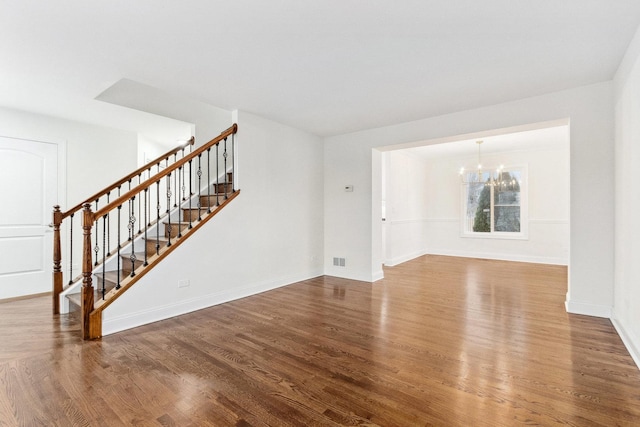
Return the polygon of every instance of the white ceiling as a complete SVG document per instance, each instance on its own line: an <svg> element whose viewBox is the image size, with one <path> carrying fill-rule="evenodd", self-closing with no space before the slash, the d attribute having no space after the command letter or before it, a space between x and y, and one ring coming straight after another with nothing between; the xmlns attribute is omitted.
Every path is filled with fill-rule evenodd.
<svg viewBox="0 0 640 427"><path fill-rule="evenodd" d="M333 135L404 122L599 82L611 80L640 21L640 0L402 0L326 0L313 2L300 0L185 0L181 1L149 0L72 1L68 0L0 0L0 105L95 123L112 125L125 119L127 112L93 98L123 78L151 86L183 98L193 98L228 110L240 109L323 136Z"/></svg>

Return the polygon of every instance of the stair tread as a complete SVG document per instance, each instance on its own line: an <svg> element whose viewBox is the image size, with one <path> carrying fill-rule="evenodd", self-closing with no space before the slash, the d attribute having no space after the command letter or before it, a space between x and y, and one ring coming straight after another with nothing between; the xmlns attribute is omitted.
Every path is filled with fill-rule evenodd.
<svg viewBox="0 0 640 427"><path fill-rule="evenodd" d="M117 284L117 273L116 269L111 271L105 271L105 281L104 285L106 293L113 289ZM102 280L101 280L103 273L93 273L98 278L91 283L94 289L94 302L102 298ZM66 297L70 302L80 307L82 299L82 292L78 292L80 293L67 294Z"/></svg>
<svg viewBox="0 0 640 427"><path fill-rule="evenodd" d="M196 207L190 207L192 208L186 207L181 209L186 210L193 210L197 211L198 209L202 210L206 210L209 208L216 208L219 206L201 206L200 208Z"/></svg>
<svg viewBox="0 0 640 427"><path fill-rule="evenodd" d="M189 225L189 222L187 221L175 221L171 220L173 221L164 221L163 224L169 225Z"/></svg>
<svg viewBox="0 0 640 427"><path fill-rule="evenodd" d="M140 252L136 251L134 253L137 259L139 260L144 259L145 252L143 251ZM130 252L124 253L126 252L121 252L120 255L121 258L123 258L130 259L128 258L132 255L131 254Z"/></svg>
<svg viewBox="0 0 640 427"><path fill-rule="evenodd" d="M144 237L143 240L147 240L151 242L155 242L157 240L166 242L169 239L165 236L162 235L158 236L149 236L145 239ZM173 222L172 223L173 225Z"/></svg>
<svg viewBox="0 0 640 427"><path fill-rule="evenodd" d="M114 283L117 283L118 277L118 271L116 270L113 270L109 271L104 272L106 273L99 272L94 274L98 279L100 282L104 274L105 281L110 281Z"/></svg>

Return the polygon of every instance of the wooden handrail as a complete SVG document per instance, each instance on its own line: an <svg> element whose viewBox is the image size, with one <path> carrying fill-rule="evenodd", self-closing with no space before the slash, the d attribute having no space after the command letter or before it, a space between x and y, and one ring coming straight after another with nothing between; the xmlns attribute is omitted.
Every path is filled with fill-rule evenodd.
<svg viewBox="0 0 640 427"><path fill-rule="evenodd" d="M99 210L93 213L93 220L100 218L107 214L112 210L123 204L127 201L164 177L168 175L207 150L218 143L237 132L237 124L234 124L224 131L218 136L208 142L159 173L141 183L116 199L109 203Z"/></svg>
<svg viewBox="0 0 640 427"><path fill-rule="evenodd" d="M65 212L61 216L61 220L82 209L86 203L90 203L132 179L147 170L150 170L153 166L158 164L163 160L185 148L196 143L193 135L189 140L155 159L147 163L121 179L117 181Z"/></svg>

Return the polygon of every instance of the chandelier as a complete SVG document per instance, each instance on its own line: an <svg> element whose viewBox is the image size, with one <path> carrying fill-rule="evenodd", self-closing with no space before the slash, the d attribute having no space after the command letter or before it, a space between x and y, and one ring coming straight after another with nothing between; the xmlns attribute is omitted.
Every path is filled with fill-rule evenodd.
<svg viewBox="0 0 640 427"><path fill-rule="evenodd" d="M517 183L516 179L512 177L509 173L504 171L504 165L500 165L498 168L485 170L482 166L481 157L481 146L483 141L479 139L476 143L478 147L478 158L477 167L474 172L466 172L464 167L461 167L459 173L462 184L468 185L471 184L482 184L497 187L500 189L512 189Z"/></svg>

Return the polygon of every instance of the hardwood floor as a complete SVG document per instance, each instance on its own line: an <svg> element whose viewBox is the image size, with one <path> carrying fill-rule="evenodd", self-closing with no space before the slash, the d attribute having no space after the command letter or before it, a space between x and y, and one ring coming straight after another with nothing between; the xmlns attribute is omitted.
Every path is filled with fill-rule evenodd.
<svg viewBox="0 0 640 427"><path fill-rule="evenodd" d="M80 340L78 319L50 314L50 297L0 303L0 425L180 426L349 425L411 426L426 425L461 426L565 425L586 426L640 425L640 373L608 320L567 314L563 307L567 273L565 267L434 256L425 256L385 271L385 279L373 284L327 277L322 277L89 342Z"/></svg>

